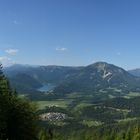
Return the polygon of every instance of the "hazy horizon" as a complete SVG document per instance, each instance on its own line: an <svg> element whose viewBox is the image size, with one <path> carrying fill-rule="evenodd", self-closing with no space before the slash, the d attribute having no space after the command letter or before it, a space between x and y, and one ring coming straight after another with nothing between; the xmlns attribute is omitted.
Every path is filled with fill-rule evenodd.
<svg viewBox="0 0 140 140"><path fill-rule="evenodd" d="M19 66L17 65L21 66L30 67L34 67L47 66L58 66L62 67L60 66L65 67L85 67L96 63L100 63L101 62L110 64L118 67L122 68L127 71L132 70L140 69L140 67L130 69L126 69L118 65L111 63L110 63L103 61L98 61L85 65L56 65L58 64L54 65L48 64L49 65L45 65L41 64L43 65L37 64L36 65L30 64L23 64L17 63L8 65L4 65L4 68L8 68L14 66Z"/></svg>

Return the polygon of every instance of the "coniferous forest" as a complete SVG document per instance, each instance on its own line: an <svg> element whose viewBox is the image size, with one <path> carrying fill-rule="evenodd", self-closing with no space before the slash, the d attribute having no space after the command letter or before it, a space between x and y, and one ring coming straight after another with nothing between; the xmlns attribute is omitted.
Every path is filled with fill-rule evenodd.
<svg viewBox="0 0 140 140"><path fill-rule="evenodd" d="M36 114L36 108L28 99L24 99L17 96L18 93L10 88L10 83L9 83L7 78L4 75L2 71L2 65L0 65L0 140L37 140L39 139L40 127L38 124L38 117Z"/></svg>

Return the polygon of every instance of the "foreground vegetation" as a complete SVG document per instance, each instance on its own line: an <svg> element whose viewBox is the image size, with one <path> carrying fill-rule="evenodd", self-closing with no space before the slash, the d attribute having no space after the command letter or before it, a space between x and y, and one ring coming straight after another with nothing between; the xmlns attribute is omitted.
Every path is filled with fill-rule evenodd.
<svg viewBox="0 0 140 140"><path fill-rule="evenodd" d="M0 140L43 140L47 139L47 137L45 133L41 128L39 125L39 119L36 113L36 107L30 102L26 99L21 98L17 96L17 92L11 90L9 83L5 76L3 74L2 70L2 66L0 66ZM44 135L43 137L42 139L42 135Z"/></svg>
<svg viewBox="0 0 140 140"><path fill-rule="evenodd" d="M99 127L93 128L87 128L79 129L78 127L74 129L66 128L62 130L54 130L54 135L55 133L53 140L140 140L140 125L138 121L133 122L124 124L114 125L107 125Z"/></svg>

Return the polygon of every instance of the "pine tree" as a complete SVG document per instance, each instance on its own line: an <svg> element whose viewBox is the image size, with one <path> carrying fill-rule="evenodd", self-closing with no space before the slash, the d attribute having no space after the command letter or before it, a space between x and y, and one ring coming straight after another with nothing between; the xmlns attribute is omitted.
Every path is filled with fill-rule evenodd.
<svg viewBox="0 0 140 140"><path fill-rule="evenodd" d="M2 94L11 95L12 93L8 79L4 76L2 69L3 69L2 64L0 64L0 94Z"/></svg>
<svg viewBox="0 0 140 140"><path fill-rule="evenodd" d="M36 111L35 108L28 100L19 98L12 91L10 87L10 85L7 79L4 75L2 71L2 65L0 65L0 140L38 140L38 132L39 132L37 124L38 118L36 115Z"/></svg>
<svg viewBox="0 0 140 140"><path fill-rule="evenodd" d="M127 131L125 140L132 140L132 131L130 127L129 127Z"/></svg>

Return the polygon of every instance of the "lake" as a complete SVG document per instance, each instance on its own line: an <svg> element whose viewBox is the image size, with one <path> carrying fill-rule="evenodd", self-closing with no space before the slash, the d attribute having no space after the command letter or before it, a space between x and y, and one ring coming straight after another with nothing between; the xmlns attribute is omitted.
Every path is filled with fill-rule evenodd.
<svg viewBox="0 0 140 140"><path fill-rule="evenodd" d="M40 88L37 90L43 92L47 92L54 89L55 85L53 84L52 84L48 83L50 84L45 84Z"/></svg>

